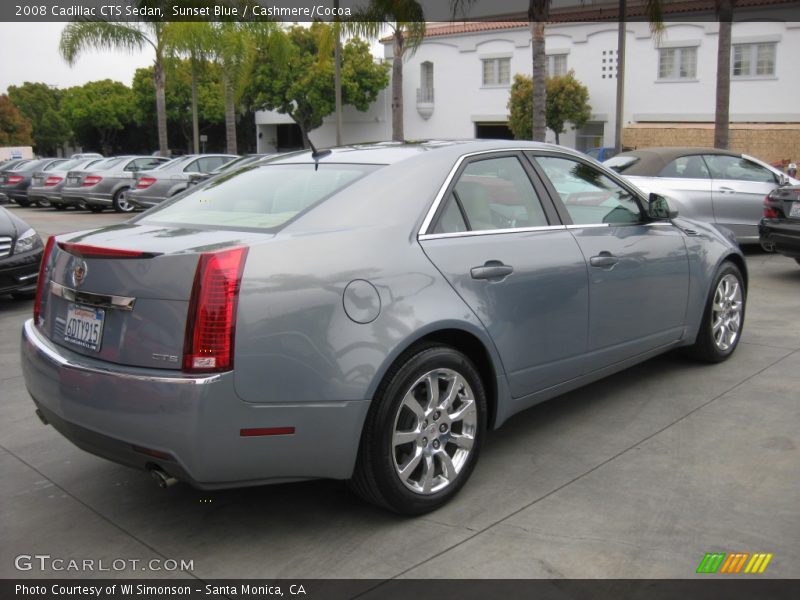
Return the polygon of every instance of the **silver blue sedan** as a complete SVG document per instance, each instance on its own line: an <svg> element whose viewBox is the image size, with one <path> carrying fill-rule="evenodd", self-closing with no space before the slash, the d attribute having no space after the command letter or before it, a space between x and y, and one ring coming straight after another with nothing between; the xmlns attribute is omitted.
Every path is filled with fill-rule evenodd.
<svg viewBox="0 0 800 600"><path fill-rule="evenodd" d="M420 515L452 499L474 470L487 430L499 427L514 413L677 347L711 364L727 359L736 349L743 327L747 277L744 258L731 237L711 226L675 216L662 196L645 197L622 178L581 154L557 146L520 142L485 141L369 145L264 159L207 182L121 225L51 238L46 249L32 318L23 327L21 353L25 380L40 418L86 451L150 472L164 487L179 480L205 490L316 478L345 479L359 495L392 511Z"/></svg>

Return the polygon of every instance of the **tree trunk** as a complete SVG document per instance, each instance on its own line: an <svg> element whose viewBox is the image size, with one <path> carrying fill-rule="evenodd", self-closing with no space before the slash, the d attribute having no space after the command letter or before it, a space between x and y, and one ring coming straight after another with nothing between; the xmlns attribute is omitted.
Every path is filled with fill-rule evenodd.
<svg viewBox="0 0 800 600"><path fill-rule="evenodd" d="M334 24L334 32L336 37L334 54L335 62L335 76L334 80L335 92L335 107L336 129L336 146L342 146L342 98L341 75L341 26L337 15ZM334 7L338 14L339 4L339 0L335 0Z"/></svg>
<svg viewBox="0 0 800 600"><path fill-rule="evenodd" d="M196 57L192 56L191 61L191 77L192 75L191 88L192 116L192 131L193 151L194 155L200 153L199 139L199 122L198 113L197 90L197 62Z"/></svg>
<svg viewBox="0 0 800 600"><path fill-rule="evenodd" d="M230 75L225 72L223 74L224 96L225 119L227 152L230 154L237 154L237 149L235 113L235 107L233 83L230 79Z"/></svg>
<svg viewBox="0 0 800 600"><path fill-rule="evenodd" d="M625 59L626 49L626 0L619 0L619 14L617 59L616 72L617 77L616 100L615 135L614 147L617 154L622 151L622 135L624 115Z"/></svg>
<svg viewBox="0 0 800 600"><path fill-rule="evenodd" d="M311 147L309 136L306 127L299 121L295 119L295 121L299 128L300 129L303 142L304 149L307 149Z"/></svg>
<svg viewBox="0 0 800 600"><path fill-rule="evenodd" d="M403 65L404 39L402 31L399 27L395 32L394 39L392 70L392 101L391 105L392 113L392 139L395 141L404 141L403 104Z"/></svg>
<svg viewBox="0 0 800 600"><path fill-rule="evenodd" d="M546 65L544 25L549 15L549 6L550 0L530 0L528 17L530 25L532 44L532 78L533 82L532 103L532 140L544 142L546 135Z"/></svg>
<svg viewBox="0 0 800 600"><path fill-rule="evenodd" d="M166 103L165 96L165 80L164 67L162 61L157 59L154 64L154 80L156 92L156 101L157 121L159 152L161 156L167 157L169 154L167 131Z"/></svg>
<svg viewBox="0 0 800 600"><path fill-rule="evenodd" d="M731 0L720 0L717 5L719 25L716 90L715 117L714 148L727 149L729 145L729 110L731 66L731 38L733 11L733 4Z"/></svg>

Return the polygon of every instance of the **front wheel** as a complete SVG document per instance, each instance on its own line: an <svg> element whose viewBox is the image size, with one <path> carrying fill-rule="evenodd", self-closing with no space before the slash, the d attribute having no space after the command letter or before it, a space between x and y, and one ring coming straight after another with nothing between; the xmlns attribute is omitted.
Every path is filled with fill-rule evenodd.
<svg viewBox="0 0 800 600"><path fill-rule="evenodd" d="M722 362L731 356L739 343L744 320L746 298L743 278L738 267L730 262L724 262L717 274L706 306L698 335L695 344L688 349L690 355L706 362Z"/></svg>
<svg viewBox="0 0 800 600"><path fill-rule="evenodd" d="M124 188L117 191L114 195L112 201L112 206L115 212L126 213L131 212L135 209L135 205L127 201L127 193L130 188Z"/></svg>
<svg viewBox="0 0 800 600"><path fill-rule="evenodd" d="M390 370L376 395L366 421L353 480L350 486L366 500L399 513L417 515L437 509L454 497L470 476L477 461L486 428L487 401L481 378L471 361L463 354L450 347L433 345L405 355Z"/></svg>

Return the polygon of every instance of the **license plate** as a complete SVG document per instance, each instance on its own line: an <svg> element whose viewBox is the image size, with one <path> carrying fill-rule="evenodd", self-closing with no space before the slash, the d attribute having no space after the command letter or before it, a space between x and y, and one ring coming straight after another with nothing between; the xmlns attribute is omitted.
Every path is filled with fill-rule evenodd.
<svg viewBox="0 0 800 600"><path fill-rule="evenodd" d="M80 178L78 177L70 177L69 179L68 177L68 182L72 184L76 184L78 183Z"/></svg>
<svg viewBox="0 0 800 600"><path fill-rule="evenodd" d="M34 186L35 185L41 185L42 181L43 181L42 178L37 177L33 179Z"/></svg>
<svg viewBox="0 0 800 600"><path fill-rule="evenodd" d="M791 207L789 216L792 217L799 217L800 219L800 201L796 201L798 202L793 202L792 207Z"/></svg>
<svg viewBox="0 0 800 600"><path fill-rule="evenodd" d="M95 352L99 351L101 345L104 321L104 310L70 304L67 311L65 334L65 341L82 347Z"/></svg>

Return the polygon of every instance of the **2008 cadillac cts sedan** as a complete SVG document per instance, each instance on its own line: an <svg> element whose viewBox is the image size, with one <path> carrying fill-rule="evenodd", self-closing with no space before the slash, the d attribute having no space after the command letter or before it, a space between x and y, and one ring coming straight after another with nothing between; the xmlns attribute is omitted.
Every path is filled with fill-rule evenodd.
<svg viewBox="0 0 800 600"><path fill-rule="evenodd" d="M710 363L728 359L739 341L745 308L746 264L734 241L713 227L677 217L659 196L647 198L611 171L571 150L543 144L494 141L370 145L271 157L213 179L126 223L48 240L32 319L25 323L21 350L25 380L40 417L84 450L151 472L165 484L177 479L206 490L314 478L348 479L360 496L395 511L415 515L437 508L454 496L473 472L486 433L520 410L682 345Z"/></svg>

